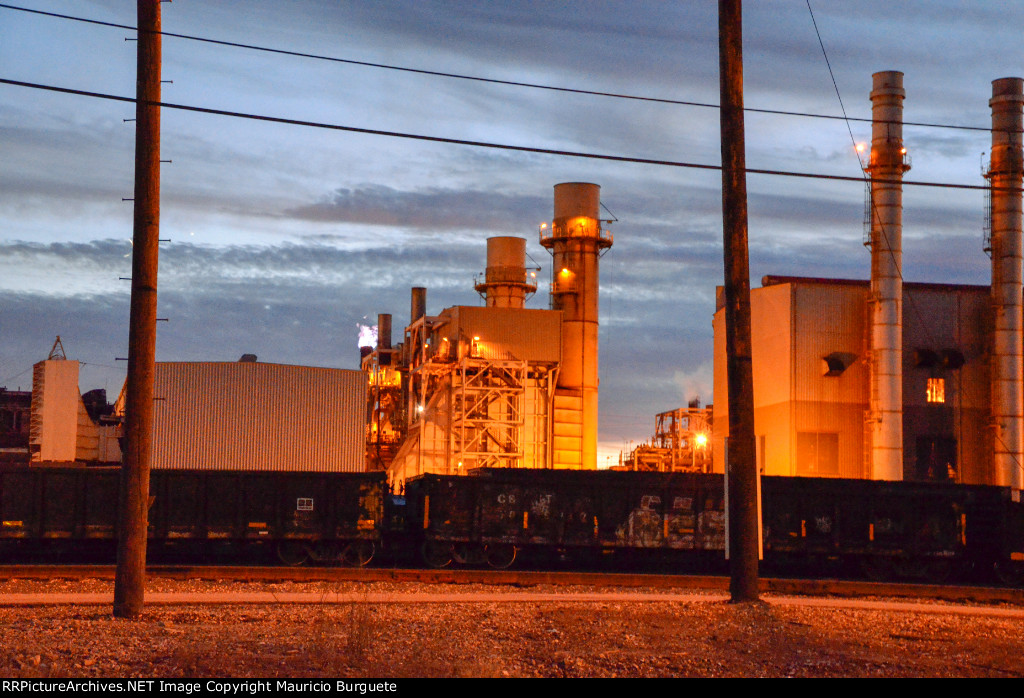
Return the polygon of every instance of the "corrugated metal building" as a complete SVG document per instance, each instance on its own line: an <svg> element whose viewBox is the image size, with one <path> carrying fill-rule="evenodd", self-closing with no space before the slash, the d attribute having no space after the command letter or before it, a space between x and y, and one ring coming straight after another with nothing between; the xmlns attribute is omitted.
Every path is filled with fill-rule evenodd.
<svg viewBox="0 0 1024 698"><path fill-rule="evenodd" d="M763 474L858 478L871 477L869 442L869 282L863 281L765 276L761 288L751 290L755 426L758 466ZM972 484L992 483L991 448L987 439L989 412L990 289L986 286L915 283L903 284L903 478L909 480L951 480ZM729 431L722 295L719 288L718 310L714 319L715 351L714 388L716 396L713 440L715 469L724 468L724 444Z"/></svg>
<svg viewBox="0 0 1024 698"><path fill-rule="evenodd" d="M154 448L153 469L224 469L270 471L354 472L363 470L366 419L367 377L363 371L284 365L245 361L237 362L157 362L155 377Z"/></svg>

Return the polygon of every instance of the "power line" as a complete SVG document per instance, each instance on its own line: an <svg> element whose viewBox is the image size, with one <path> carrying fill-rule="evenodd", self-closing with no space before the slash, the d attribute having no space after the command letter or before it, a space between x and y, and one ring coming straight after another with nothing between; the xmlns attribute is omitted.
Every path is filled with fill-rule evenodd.
<svg viewBox="0 0 1024 698"><path fill-rule="evenodd" d="M161 31L162 36L261 52L402 72L508 86L601 97L683 106L719 109L720 105L714 103L680 100L565 87L519 81L506 80L357 60L215 39L193 35ZM7 9L56 18L133 31L138 31L134 26L39 10L0 3L0 8ZM775 115L870 123L873 119L841 115L831 115L802 112L744 107L745 112ZM992 132L992 127L970 126L924 122L903 121L903 126L911 126L985 132Z"/></svg>
<svg viewBox="0 0 1024 698"><path fill-rule="evenodd" d="M845 117L846 112L837 83L835 79L827 53L811 7L810 0L805 0L818 41L820 46L842 111ZM908 304L933 345L936 343L930 327L930 323L926 321L923 313L916 301L914 294L901 291L901 295L906 297ZM889 241L889 237L874 200L873 195L870 199L873 219L878 221L879 231L889 252L891 258L895 260L895 254ZM1023 470L1024 466L1009 447L1005 443L997 430L994 435L996 439L1003 447L1005 452L1010 454L1018 470ZM900 279L901 284L906 282L903 273L901 264L897 261L895 267ZM847 122L851 142L856 146L852 130ZM857 155L862 171L864 170L863 162L858 151ZM871 181L865 176L864 181L870 185Z"/></svg>
<svg viewBox="0 0 1024 698"><path fill-rule="evenodd" d="M896 271L900 279L901 284L906 282L902 269L902 265L896 258L890 241L889 232L886 227L879 212L873 195L869 195L869 202L871 209L871 226L877 221L879 234L888 252L889 258L893 260ZM845 116L846 112L838 86L811 6L810 0L806 0L807 8L838 100L842 111ZM907 296L909 307L916 316L929 339L934 343L930 325L925 319L912 294ZM850 140L856 152L861 171L865 172L864 164L860 153L856 149L856 141L851 127L847 124ZM863 175L863 180L869 188L875 180Z"/></svg>
<svg viewBox="0 0 1024 698"><path fill-rule="evenodd" d="M633 157L589 152L563 150L443 137L366 128L225 110L164 102L158 102L157 106L170 109L275 123L429 142L452 144L529 153L669 167L720 171L722 166L707 164ZM0 78L0 84L10 85L129 103L135 103L134 98ZM919 186L948 189L956 189L1019 192L1022 188L920 181L878 180L872 180L881 183L900 183L907 186ZM747 168L746 173L755 174L864 183L863 178L849 176L762 169Z"/></svg>

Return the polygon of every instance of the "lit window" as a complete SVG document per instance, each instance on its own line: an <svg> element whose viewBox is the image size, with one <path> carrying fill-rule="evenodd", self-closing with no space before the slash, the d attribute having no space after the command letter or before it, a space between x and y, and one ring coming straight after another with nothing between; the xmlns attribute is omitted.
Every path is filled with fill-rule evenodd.
<svg viewBox="0 0 1024 698"><path fill-rule="evenodd" d="M929 378L927 382L926 399L928 403L945 403L945 387L943 378Z"/></svg>

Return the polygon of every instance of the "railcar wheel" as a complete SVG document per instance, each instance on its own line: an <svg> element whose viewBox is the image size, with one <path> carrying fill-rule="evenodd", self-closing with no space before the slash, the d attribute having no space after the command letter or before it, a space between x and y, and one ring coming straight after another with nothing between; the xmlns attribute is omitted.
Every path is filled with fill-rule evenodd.
<svg viewBox="0 0 1024 698"><path fill-rule="evenodd" d="M517 550L515 545L504 544L486 545L485 553L486 561L489 566L495 569L507 569L513 564L516 558Z"/></svg>
<svg viewBox="0 0 1024 698"><path fill-rule="evenodd" d="M421 554L424 561L429 567L438 569L446 567L452 563L452 554L451 545L440 541L428 540L423 543L421 550Z"/></svg>
<svg viewBox="0 0 1024 698"><path fill-rule="evenodd" d="M355 567L362 567L368 564L373 558L375 551L375 547L373 541L361 540L357 540L349 543L344 549L341 554L341 560L346 566Z"/></svg>
<svg viewBox="0 0 1024 698"><path fill-rule="evenodd" d="M284 564L288 566L300 566L306 563L309 558L309 552L305 544L299 542L289 541L282 541L278 543L276 550L279 560Z"/></svg>
<svg viewBox="0 0 1024 698"><path fill-rule="evenodd" d="M1000 582L1009 586L1019 586L1024 580L1024 562L1009 560L999 560L994 565L994 569L996 576Z"/></svg>

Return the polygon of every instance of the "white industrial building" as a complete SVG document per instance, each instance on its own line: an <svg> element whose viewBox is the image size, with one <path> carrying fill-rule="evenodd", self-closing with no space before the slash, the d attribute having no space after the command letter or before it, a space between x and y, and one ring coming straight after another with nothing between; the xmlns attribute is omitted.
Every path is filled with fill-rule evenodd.
<svg viewBox="0 0 1024 698"><path fill-rule="evenodd" d="M95 421L88 413L79 389L79 362L66 358L59 335L47 359L33 366L33 385L29 426L29 458L32 463L67 463L76 461L99 462L118 462L122 459L119 443L120 425Z"/></svg>

